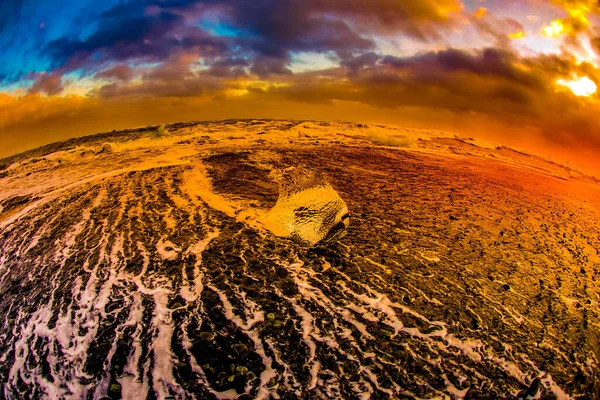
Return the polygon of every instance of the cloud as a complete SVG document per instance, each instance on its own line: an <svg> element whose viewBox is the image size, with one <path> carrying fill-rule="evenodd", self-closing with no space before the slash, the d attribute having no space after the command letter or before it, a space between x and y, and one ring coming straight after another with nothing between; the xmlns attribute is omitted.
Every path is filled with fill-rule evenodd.
<svg viewBox="0 0 600 400"><path fill-rule="evenodd" d="M61 76L56 74L47 74L44 73L40 74L34 74L35 80L32 86L27 93L44 93L48 95L56 95L62 92L64 89Z"/></svg>
<svg viewBox="0 0 600 400"><path fill-rule="evenodd" d="M215 60L205 72L206 73L214 76L226 78L232 78L244 76L246 75L246 67L250 66L250 62L246 59L243 58L229 57L219 59Z"/></svg>
<svg viewBox="0 0 600 400"><path fill-rule="evenodd" d="M562 9L568 15L564 17L556 19L543 27L542 31L544 35L553 37L564 36L566 44L572 46L579 47L580 43L578 37L580 34L593 35L592 23L589 19L590 16L600 14L600 3L596 0L550 0L551 4Z"/></svg>
<svg viewBox="0 0 600 400"><path fill-rule="evenodd" d="M467 14L467 21L474 26L477 31L481 36L493 39L496 47L511 48L511 39L522 39L526 34L524 26L515 19L508 17L499 18L485 8L481 8L472 14Z"/></svg>
<svg viewBox="0 0 600 400"><path fill-rule="evenodd" d="M110 98L132 96L151 98L156 97L181 97L200 96L208 92L213 92L224 87L220 79L209 74L194 71L192 67L198 59L198 55L194 53L181 53L173 55L159 65L142 73L135 81L110 83L99 88L96 93L102 98Z"/></svg>
<svg viewBox="0 0 600 400"><path fill-rule="evenodd" d="M343 57L340 61L340 66L347 68L350 75L355 75L361 70L368 67L373 67L377 61L382 57L374 52L368 52L355 56L349 55L351 56Z"/></svg>
<svg viewBox="0 0 600 400"><path fill-rule="evenodd" d="M291 75L292 71L285 66L289 63L289 59L285 58L281 58L265 56L258 56L250 68L250 72L251 72L261 78L265 78L274 75Z"/></svg>
<svg viewBox="0 0 600 400"><path fill-rule="evenodd" d="M407 2L401 2L393 0L373 0L366 2L362 0L333 1L323 0L308 0L300 2L294 2L274 0L258 0L250 2L243 0L203 1L216 8L224 22L254 37L245 43L258 53L273 57L282 57L289 51L336 51L366 50L373 47L373 41L367 35L374 33L393 34L402 33L423 40L438 37L438 30L452 26L454 14L461 10L461 4L455 0L418 0Z"/></svg>
<svg viewBox="0 0 600 400"><path fill-rule="evenodd" d="M78 69L95 71L110 68L114 64L149 62L159 62L181 51L197 50L203 59L242 58L254 60L252 70L263 77L270 73L287 75L292 52L361 54L375 49L374 36L402 34L424 41L440 37L440 32L452 28L462 7L458 0L418 0L407 2L391 0L349 0L342 2L319 0L292 2L276 0L258 0L250 2L245 0L151 1L135 0L118 4L101 13L97 21L98 29L83 38L69 33L51 41L45 46L43 54L51 59L51 70L66 72ZM205 26L208 17L212 26Z"/></svg>
<svg viewBox="0 0 600 400"><path fill-rule="evenodd" d="M451 49L435 52L430 52L409 57L403 57L387 56L382 59L381 64L390 66L397 71L405 71L411 74L413 80L425 80L429 81L438 77L443 78L453 74L457 74L466 72L471 73L475 76L491 76L505 80L518 82L528 85L540 85L539 79L514 66L518 61L518 57L515 53L502 49L488 48L481 51L472 52L455 49Z"/></svg>
<svg viewBox="0 0 600 400"><path fill-rule="evenodd" d="M600 36L595 36L597 37L592 37L590 40L590 46L597 56L600 56Z"/></svg>
<svg viewBox="0 0 600 400"><path fill-rule="evenodd" d="M54 40L48 44L46 51L53 58L55 67L69 71L78 68L93 69L106 62L125 62L133 60L139 60L148 62L164 60L173 53L184 49L201 48L209 53L226 46L223 42L211 37L200 29L191 27L184 28L184 18L180 15L171 11L161 11L148 15L140 14L141 10L119 13L119 9L129 7L117 6L104 14L99 21L101 28L83 40L76 40L66 37Z"/></svg>
<svg viewBox="0 0 600 400"><path fill-rule="evenodd" d="M314 8L325 14L333 13L342 17L353 19L364 28L372 32L393 34L403 33L418 39L425 40L439 37L439 31L454 26L456 16L462 9L462 4L455 0L421 0L400 2L392 0L374 0L367 2L360 0L351 0L347 2L339 2L323 0L317 0L312 2Z"/></svg>
<svg viewBox="0 0 600 400"><path fill-rule="evenodd" d="M105 70L101 71L96 74L96 78L109 80L128 81L132 79L134 75L134 70L127 65L121 65L116 65L112 67Z"/></svg>
<svg viewBox="0 0 600 400"><path fill-rule="evenodd" d="M318 102L353 101L393 110L414 107L439 112L443 111L464 119L485 119L493 121L506 127L505 139L511 140L511 130L516 136L526 128L535 130L545 142L575 148L584 144L600 150L600 122L596 117L600 111L600 104L596 94L589 98L579 98L569 91L561 89L555 82L560 79L570 79L575 76L587 76L596 83L600 82L600 73L592 64L578 63L576 59L554 55L545 55L533 57L521 57L517 53L503 49L488 48L481 51L467 51L452 49L406 57L385 56L369 68L357 70L345 80L333 79L326 77L316 78L313 72L310 78L296 77L294 83L285 86L268 88L263 94L301 102Z"/></svg>

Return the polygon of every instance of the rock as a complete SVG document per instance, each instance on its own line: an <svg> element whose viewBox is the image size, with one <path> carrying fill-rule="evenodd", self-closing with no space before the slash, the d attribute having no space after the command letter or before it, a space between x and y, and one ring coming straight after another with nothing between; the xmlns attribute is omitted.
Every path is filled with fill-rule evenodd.
<svg viewBox="0 0 600 400"><path fill-rule="evenodd" d="M526 395L532 397L536 397L540 389L541 385L541 379L537 376L532 382L529 387L526 393Z"/></svg>
<svg viewBox="0 0 600 400"><path fill-rule="evenodd" d="M117 393L121 391L121 385L118 383L114 383L110 385L110 391L113 392Z"/></svg>
<svg viewBox="0 0 600 400"><path fill-rule="evenodd" d="M164 136L166 134L165 125L163 124L157 129L156 134L159 137Z"/></svg>
<svg viewBox="0 0 600 400"><path fill-rule="evenodd" d="M104 144L99 152L99 153L104 154L111 153L113 152L113 148L112 148L111 144L107 143L105 144Z"/></svg>
<svg viewBox="0 0 600 400"><path fill-rule="evenodd" d="M472 387L470 388L469 388L465 395L464 399L466 400L470 400L481 399L482 394L476 389Z"/></svg>
<svg viewBox="0 0 600 400"><path fill-rule="evenodd" d="M239 353L248 350L248 348L245 344L239 343L233 346L235 351Z"/></svg>
<svg viewBox="0 0 600 400"><path fill-rule="evenodd" d="M263 224L274 234L278 236L290 237L302 244L313 246L321 242L330 242L343 237L349 224L348 209L346 204L321 174L302 167L294 167L284 171L280 180L279 197L276 204L262 219Z"/></svg>

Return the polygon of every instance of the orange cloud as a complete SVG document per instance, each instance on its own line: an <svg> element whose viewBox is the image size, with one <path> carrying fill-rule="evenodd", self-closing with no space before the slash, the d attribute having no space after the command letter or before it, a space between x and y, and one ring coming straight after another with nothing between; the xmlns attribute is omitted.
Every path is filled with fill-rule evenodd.
<svg viewBox="0 0 600 400"><path fill-rule="evenodd" d="M487 14L487 9L483 7L480 8L474 12L474 15L475 17L480 19L485 17Z"/></svg>
<svg viewBox="0 0 600 400"><path fill-rule="evenodd" d="M552 4L562 8L569 15L564 18L557 19L544 26L542 30L543 34L547 36L558 36L562 35L575 36L583 32L589 31L591 24L589 20L589 15L600 13L600 6L597 0L551 0Z"/></svg>

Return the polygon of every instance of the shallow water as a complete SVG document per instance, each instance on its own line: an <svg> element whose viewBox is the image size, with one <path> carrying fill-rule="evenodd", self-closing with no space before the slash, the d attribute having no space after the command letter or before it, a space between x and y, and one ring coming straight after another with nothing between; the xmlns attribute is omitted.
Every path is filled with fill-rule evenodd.
<svg viewBox="0 0 600 400"><path fill-rule="evenodd" d="M354 220L345 238L313 249L274 235L239 217L250 202L261 213L272 207L276 199L261 169L245 168L256 164L251 155L226 151L229 165L240 164L237 177L206 155L187 164L125 172L77 185L47 197L33 198L0 223L0 398L235 398L244 393L253 398L508 398L527 392L545 398L593 398L598 392L598 257L592 248L600 248L597 213L554 189L534 190L522 185L520 170L486 170L479 161L457 163L438 157L406 154L383 149L315 148L272 148L284 166L300 162L327 175L331 184L346 202ZM197 183L197 163L203 163L211 181Z"/></svg>

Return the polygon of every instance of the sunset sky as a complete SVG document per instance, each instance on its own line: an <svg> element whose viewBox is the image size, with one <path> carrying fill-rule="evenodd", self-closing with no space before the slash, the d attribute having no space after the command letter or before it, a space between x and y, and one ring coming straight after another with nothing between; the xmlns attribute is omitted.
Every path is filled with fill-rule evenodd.
<svg viewBox="0 0 600 400"><path fill-rule="evenodd" d="M187 120L264 117L351 120L447 130L532 149L593 167L600 150L600 99L595 89L600 80L600 8L597 0L319 0L163 0L145 1L3 0L0 5L0 157L60 139L114 129Z"/></svg>

